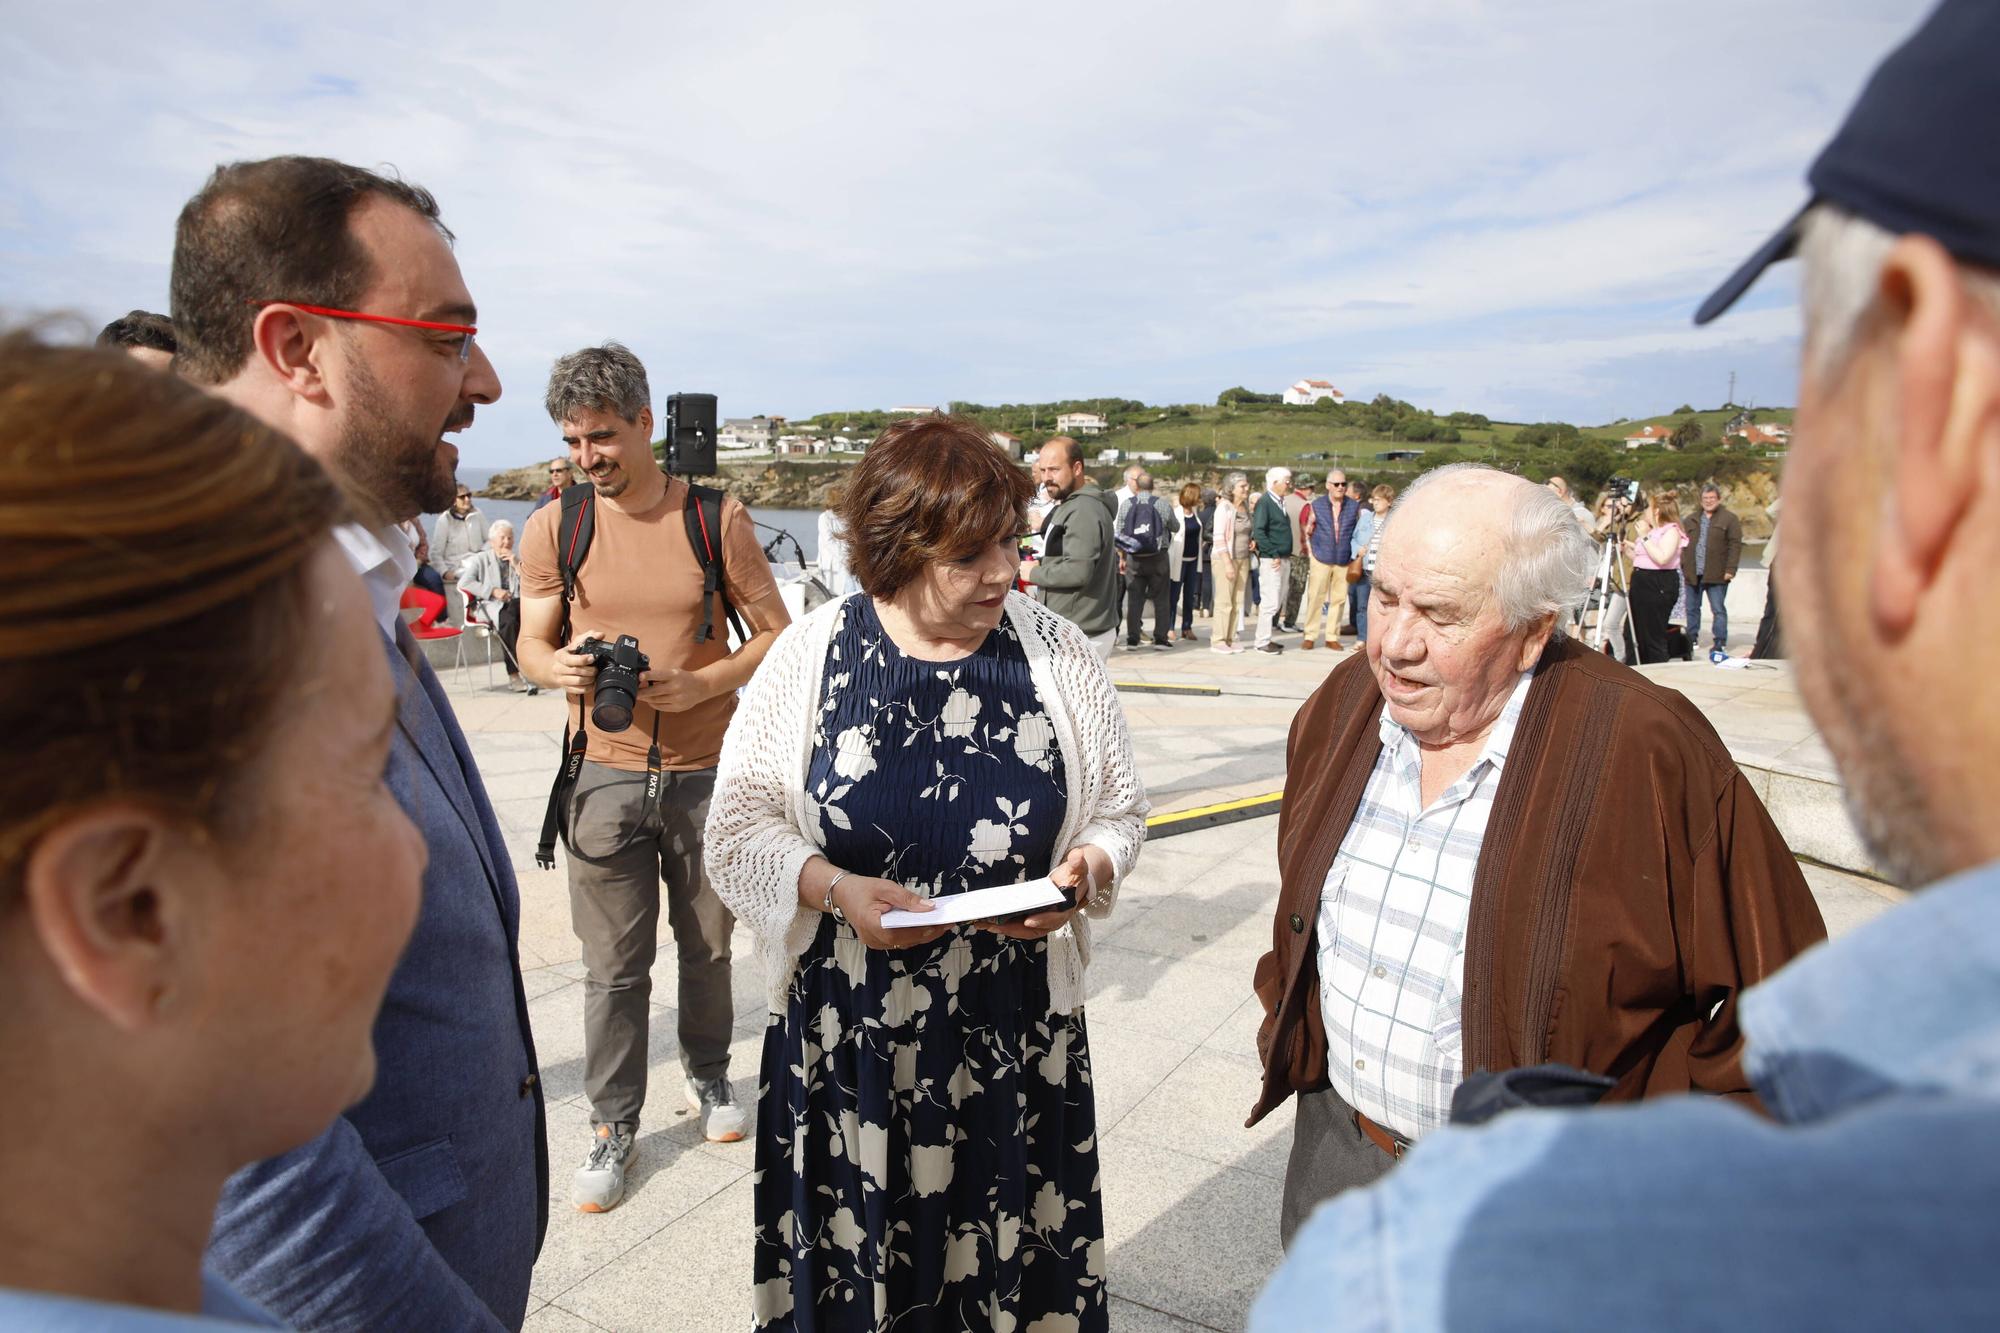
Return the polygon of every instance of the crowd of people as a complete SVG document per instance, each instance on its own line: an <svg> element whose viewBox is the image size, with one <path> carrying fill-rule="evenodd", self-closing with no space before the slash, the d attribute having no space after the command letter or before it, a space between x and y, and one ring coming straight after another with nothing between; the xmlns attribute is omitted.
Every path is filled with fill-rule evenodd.
<svg viewBox="0 0 2000 1333"><path fill-rule="evenodd" d="M1247 651L1237 640L1246 627L1255 627L1251 652L1282 653L1277 635L1300 635L1302 649L1341 650L1343 633L1365 642L1374 533L1395 500L1395 488L1384 484L1368 490L1336 469L1317 496L1314 481L1277 466L1264 475L1265 490L1253 503L1247 475L1231 471L1216 488L1185 480L1170 502L1156 492L1156 479L1140 464L1127 467L1118 490L1104 493L1086 473L1082 446L1070 436L1056 436L1043 444L1035 464L1022 583L1084 630L1107 661L1122 639L1125 650L1167 650L1196 643L1196 616L1210 619L1209 649L1221 655ZM1099 525L1093 509L1072 503L1079 497L1107 510L1109 526Z"/></svg>
<svg viewBox="0 0 2000 1333"><path fill-rule="evenodd" d="M0 704L14 757L0 783L0 1060L21 1093L0 1107L0 1328L520 1329L552 1199L543 1091L519 960L520 886L476 763L404 615L422 544L485 615L514 611L519 676L565 697L569 724L537 860L564 866L583 966L588 1134L567 1197L585 1215L620 1208L648 1109L651 979L663 910L678 953L680 1092L710 1141L755 1140L747 1317L763 1329L1106 1329L1116 1257L1107 1253L1088 1011L1091 922L1114 912L1141 853L1149 805L1106 656L1187 636L1210 575L1217 650L1336 646L1342 610L1361 633L1292 723L1269 949L1243 983L1263 1004L1251 1123L1292 1101L1296 1132L1276 1218L1288 1248L1252 1327L1980 1326L1994 1304L2000 853L1984 782L2000 778L2000 698L1965 661L1995 636L1963 615L2000 552L2000 179L1988 141L1958 131L1999 111L2000 12L1948 0L1878 72L1813 172L1814 201L1704 305L1715 318L1775 260L1804 255L1807 325L1783 585L1801 691L1837 762L1874 861L1916 899L1831 945L1797 861L1747 779L1688 700L1577 639L1578 607L1622 593L1643 659L1678 597L1691 638L1737 571L1741 532L1712 490L1684 517L1665 493L1584 508L1565 489L1466 464L1364 495L1337 471L1319 495L1283 469L1162 495L1142 469L1105 495L1060 440L1025 474L975 422L937 415L889 426L850 475L832 523L855 587L792 623L740 502L661 469L645 366L615 341L558 358L543 403L567 457L523 531L473 524L450 437L502 394L436 199L409 182L318 157L221 166L185 206L173 242L171 321L134 311L89 349L0 334L0 559ZM753 1121L730 1076L732 926L753 936L767 1010ZM1038 554L1019 589L1021 536L1039 504ZM1012 887L1026 907L997 913L968 896Z"/></svg>

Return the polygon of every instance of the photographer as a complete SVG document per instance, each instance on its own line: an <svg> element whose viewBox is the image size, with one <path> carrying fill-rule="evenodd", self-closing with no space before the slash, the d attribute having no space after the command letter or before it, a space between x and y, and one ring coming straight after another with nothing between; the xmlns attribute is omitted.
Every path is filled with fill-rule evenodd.
<svg viewBox="0 0 2000 1333"><path fill-rule="evenodd" d="M1599 498L1591 529L1592 538L1608 548L1608 556L1599 567L1604 573L1598 640L1617 661L1629 665L1637 664L1636 644L1627 633L1630 625L1628 588L1631 563L1625 544L1633 538L1631 529L1635 514L1629 484L1615 478Z"/></svg>
<svg viewBox="0 0 2000 1333"><path fill-rule="evenodd" d="M618 1205L646 1091L650 993L662 894L679 953L678 1034L688 1102L711 1141L740 1140L745 1122L729 1084L731 916L714 894L702 869L700 837L737 688L746 683L789 618L742 504L665 474L656 458L645 368L629 350L613 343L564 356L553 367L545 404L587 486L578 485L529 518L522 544L520 665L530 681L566 691L578 709L571 727L585 738L582 767L556 807L566 828L572 916L585 961L585 1088L592 1104L593 1142L571 1192L579 1210L598 1213ZM612 644L638 670L629 704L595 688ZM726 620L743 620L743 645L730 652ZM705 568L715 569L714 592L705 591Z"/></svg>

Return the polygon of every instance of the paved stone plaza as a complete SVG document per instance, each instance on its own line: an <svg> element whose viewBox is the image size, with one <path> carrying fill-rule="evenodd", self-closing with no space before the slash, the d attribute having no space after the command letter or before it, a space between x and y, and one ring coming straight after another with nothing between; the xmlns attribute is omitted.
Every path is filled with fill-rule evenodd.
<svg viewBox="0 0 2000 1333"><path fill-rule="evenodd" d="M1258 1084L1251 968L1268 943L1276 819L1264 817L1149 843L1110 920L1097 925L1088 1008L1115 1330L1240 1329L1260 1284L1279 1260L1276 1215L1291 1128L1288 1108L1249 1131L1241 1126ZM653 1078L626 1202L608 1215L581 1216L567 1205L568 1178L587 1148L589 1110L582 1096L582 969L569 924L565 872L537 870L532 860L563 725L561 701L488 688L483 664L443 672L505 828L523 893L522 959L548 1100L552 1202L549 1234L535 1273L529 1330L743 1330L749 1317L752 1144L707 1145L685 1112L675 1036L676 966L670 939L654 972ZM1344 654L1289 651L1277 658L1223 657L1206 652L1206 623L1197 623L1197 646L1113 656L1114 680L1219 686L1221 697L1126 694L1127 713L1156 811L1279 790L1288 725L1299 703ZM1825 761L1782 668L1728 673L1703 663L1648 669L1701 703L1769 802L1795 848L1821 862L1805 868L1833 931L1846 930L1889 905L1896 891L1832 867L1865 870ZM765 1006L750 938L738 928L734 1076L740 1100L754 1101ZM1732 599L1732 646L1748 643L1756 618Z"/></svg>

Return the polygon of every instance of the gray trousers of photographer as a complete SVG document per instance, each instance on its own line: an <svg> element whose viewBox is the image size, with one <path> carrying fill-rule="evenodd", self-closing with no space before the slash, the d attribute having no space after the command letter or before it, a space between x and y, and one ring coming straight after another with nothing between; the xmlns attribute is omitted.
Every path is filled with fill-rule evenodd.
<svg viewBox="0 0 2000 1333"><path fill-rule="evenodd" d="M735 920L711 888L702 866L701 837L714 786L715 769L664 773L658 802L645 801L646 775L585 762L571 794L568 869L573 924L588 972L584 982L585 1085L594 1124L638 1124L647 1089L650 1004L662 891L678 954L678 1036L683 1069L699 1081L727 1074L733 1018L730 939Z"/></svg>

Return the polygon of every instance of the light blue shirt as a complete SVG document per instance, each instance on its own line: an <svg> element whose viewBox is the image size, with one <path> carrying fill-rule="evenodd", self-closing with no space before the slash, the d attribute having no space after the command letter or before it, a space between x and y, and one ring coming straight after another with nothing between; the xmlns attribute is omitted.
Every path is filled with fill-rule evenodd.
<svg viewBox="0 0 2000 1333"><path fill-rule="evenodd" d="M1747 1072L1774 1119L1721 1100L1688 1097L1580 1111L1517 1111L1482 1127L1445 1129L1426 1137L1386 1179L1320 1207L1255 1306L1250 1327L1257 1330L1539 1328L1926 1329L1992 1327L2000 1316L2000 861L1939 884L1843 939L1817 946L1742 998Z"/></svg>
<svg viewBox="0 0 2000 1333"><path fill-rule="evenodd" d="M49 1293L0 1288L0 1332L45 1333L208 1333L229 1329L281 1327L263 1310L247 1300L219 1276L204 1270L202 1311L198 1316L133 1306L109 1304Z"/></svg>

